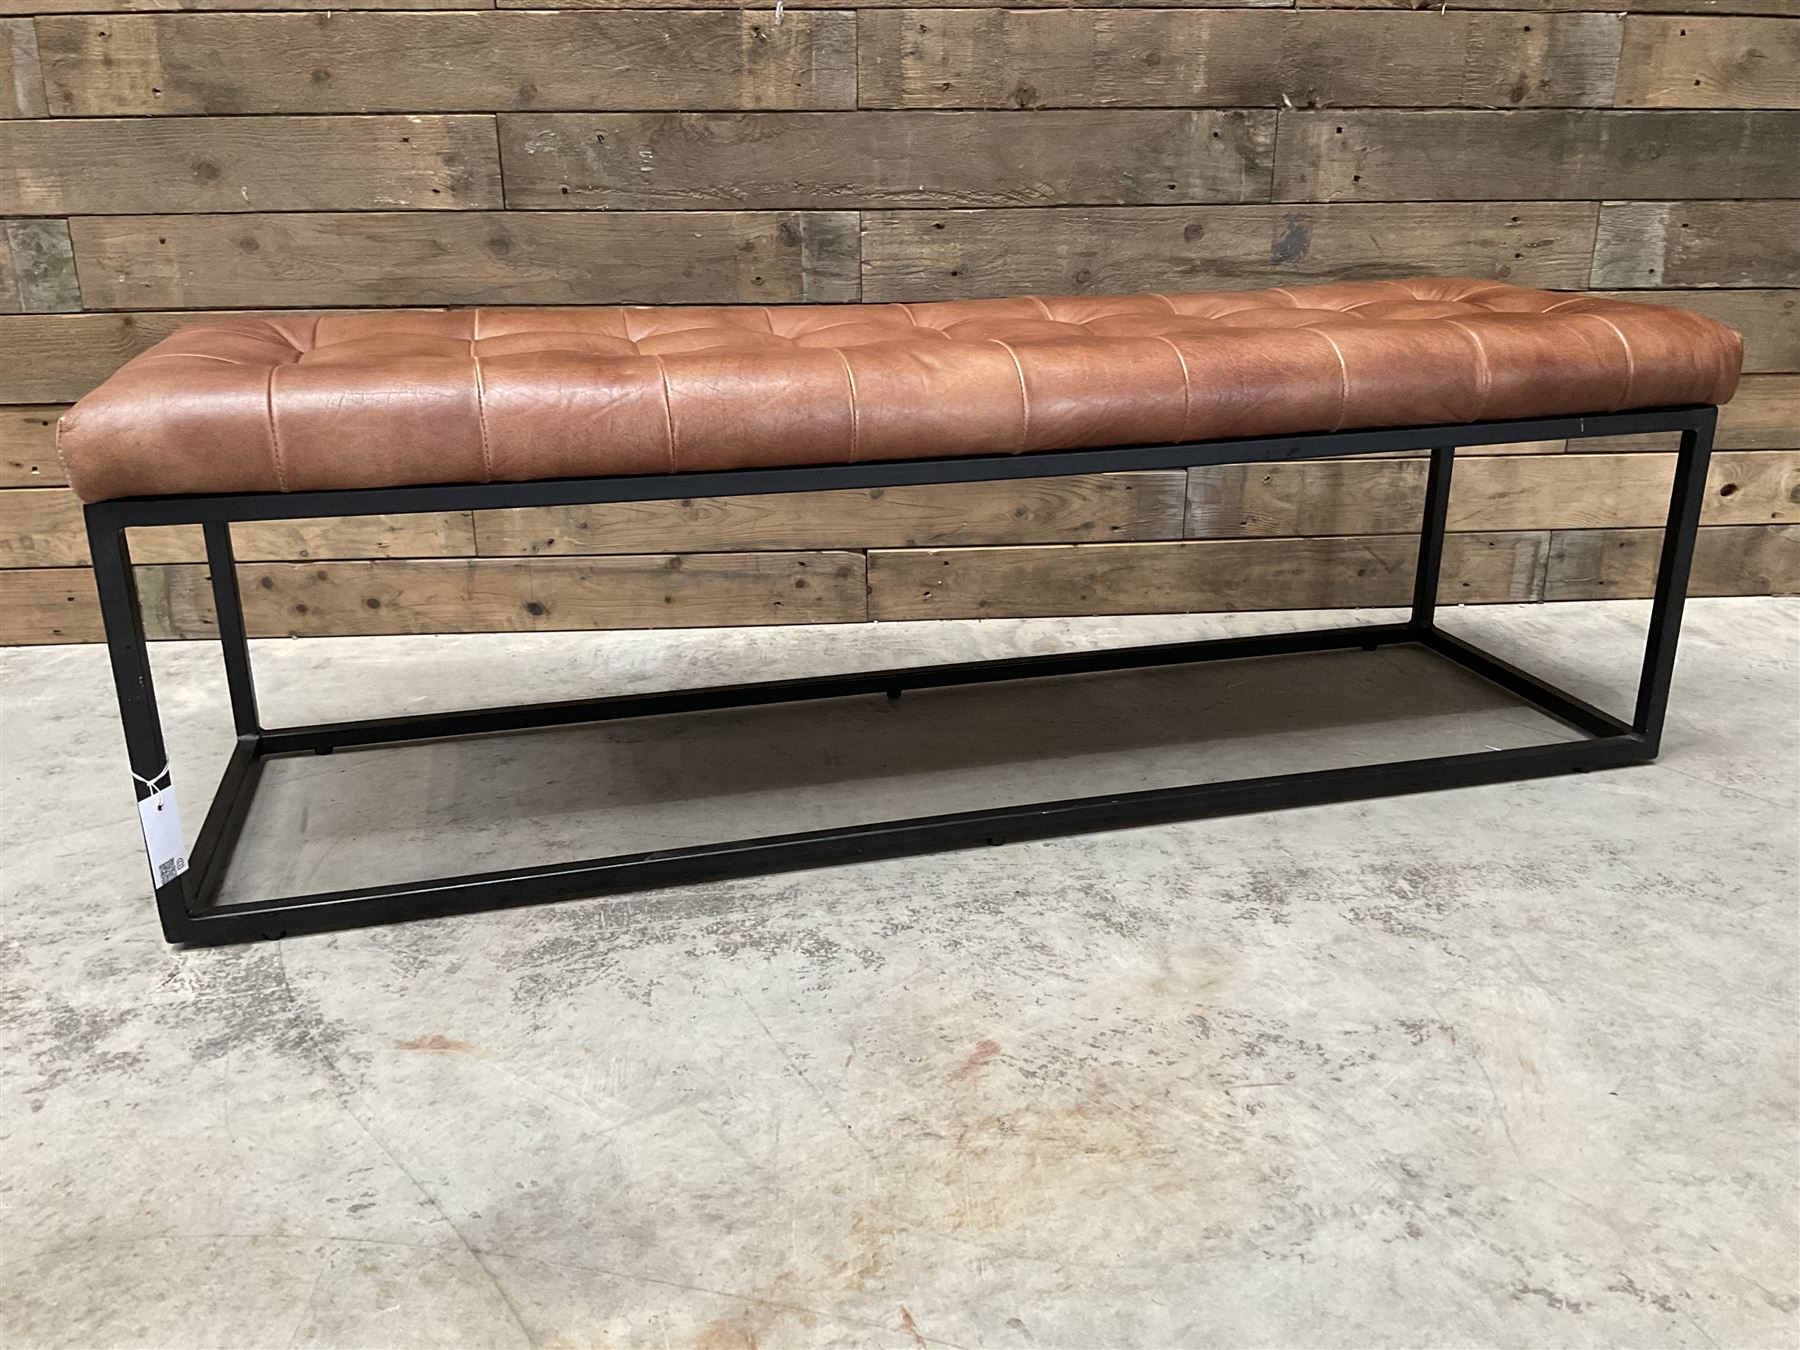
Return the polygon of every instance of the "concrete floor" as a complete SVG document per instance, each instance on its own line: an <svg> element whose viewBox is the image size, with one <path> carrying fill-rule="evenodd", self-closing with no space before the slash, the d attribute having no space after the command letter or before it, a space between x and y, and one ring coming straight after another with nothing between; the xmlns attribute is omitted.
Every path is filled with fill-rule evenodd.
<svg viewBox="0 0 1800 1350"><path fill-rule="evenodd" d="M1656 766L1483 789L1076 838L223 950L171 951L155 928L102 650L4 651L4 915L0 963L0 1340L3 1346L1139 1346L1792 1346L1800 1343L1800 603L1722 599L1692 605L1665 756ZM903 700L686 719L292 763L251 823L232 888L329 884L912 810L1539 739L1558 732L1480 687L1389 652ZM320 640L257 644L269 721L296 721L1288 626L1291 615L614 635ZM1454 612L1447 624L1617 707L1645 610L1617 603ZM210 648L170 643L156 657L190 834L229 739Z"/></svg>

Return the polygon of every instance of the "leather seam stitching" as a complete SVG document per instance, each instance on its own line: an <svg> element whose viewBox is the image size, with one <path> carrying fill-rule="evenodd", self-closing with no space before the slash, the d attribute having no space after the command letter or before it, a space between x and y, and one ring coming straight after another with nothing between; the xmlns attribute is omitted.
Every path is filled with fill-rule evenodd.
<svg viewBox="0 0 1800 1350"><path fill-rule="evenodd" d="M1461 333L1470 340L1475 349L1480 377L1480 390L1473 420L1481 420L1485 415L1492 394L1492 368L1485 345L1477 332L1456 319L1444 319L1445 324Z"/></svg>
<svg viewBox="0 0 1800 1350"><path fill-rule="evenodd" d="M673 428L672 403L666 368L663 358L657 354L650 357L657 364L662 391L662 401L667 432L669 472L676 472L675 438Z"/></svg>
<svg viewBox="0 0 1800 1350"><path fill-rule="evenodd" d="M1015 350L1005 341L998 339L987 339L1007 352L1014 366L1019 382L1021 398L1022 421L1019 449L1022 453L1029 443L1030 421L1029 397L1022 365Z"/></svg>
<svg viewBox="0 0 1800 1350"><path fill-rule="evenodd" d="M850 436L849 459L852 464L858 462L859 450L859 425L857 399L854 372L842 348L833 348L845 370L848 387L848 396L850 419Z"/></svg>
<svg viewBox="0 0 1800 1350"><path fill-rule="evenodd" d="M1183 375L1184 408L1182 422L1182 432L1184 436L1190 434L1191 402L1191 373L1184 356L1177 345L1169 338L1160 335L1155 339L1169 346L1176 356Z"/></svg>
<svg viewBox="0 0 1800 1350"><path fill-rule="evenodd" d="M473 364L477 422L485 480L492 483L494 475L487 421L485 411L485 387L480 359L475 350L476 337L470 339L470 356ZM474 331L478 332L480 322L477 317Z"/></svg>
<svg viewBox="0 0 1800 1350"><path fill-rule="evenodd" d="M1333 338L1319 327L1312 327L1308 331L1315 333L1331 347L1337 359L1340 376L1340 392L1338 412L1331 428L1333 432L1341 429L1346 418L1348 405L1348 369L1342 350Z"/></svg>
<svg viewBox="0 0 1800 1350"><path fill-rule="evenodd" d="M280 443L274 407L274 389L275 377L281 366L271 366L266 380L265 403L270 432L272 461L279 490L283 492L289 491L283 454Z"/></svg>
<svg viewBox="0 0 1800 1350"><path fill-rule="evenodd" d="M1614 408L1622 408L1630 406L1631 396L1636 378L1636 368L1635 355L1629 340L1619 328L1609 320L1600 315L1591 313L1583 316L1597 320L1611 330L1619 340L1626 358L1626 381L1624 394Z"/></svg>

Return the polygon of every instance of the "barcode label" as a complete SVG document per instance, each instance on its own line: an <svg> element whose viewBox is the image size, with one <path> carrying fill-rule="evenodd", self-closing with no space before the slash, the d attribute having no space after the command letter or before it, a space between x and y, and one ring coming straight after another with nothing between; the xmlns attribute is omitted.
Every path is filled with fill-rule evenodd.
<svg viewBox="0 0 1800 1350"><path fill-rule="evenodd" d="M138 802L141 825L150 867L157 887L165 886L186 871L188 864L174 791L172 784L157 791Z"/></svg>

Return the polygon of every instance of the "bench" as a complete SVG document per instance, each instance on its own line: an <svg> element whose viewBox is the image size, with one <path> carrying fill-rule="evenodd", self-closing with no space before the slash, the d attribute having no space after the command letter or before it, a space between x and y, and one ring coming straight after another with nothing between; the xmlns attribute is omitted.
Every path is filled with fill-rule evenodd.
<svg viewBox="0 0 1800 1350"><path fill-rule="evenodd" d="M1418 279L1239 292L790 307L636 307L253 315L213 318L182 329L131 361L63 417L58 443L85 513L101 607L164 932L172 943L235 941L1071 832L1478 784L1649 761L1658 749L1717 410L1736 388L1742 343L1732 330L1688 311L1462 279ZM309 726L261 726L232 552L233 522L814 491L1427 451L1429 473L1410 617L1318 631ZM1397 644L1423 645L1584 734L1552 744L982 810L350 890L221 903L219 883L268 758L619 718L1190 662ZM1678 431L1680 446L1636 707L1617 718L1443 631L1433 620L1456 446ZM165 523L202 525L238 742L191 851L182 844L124 531Z"/></svg>

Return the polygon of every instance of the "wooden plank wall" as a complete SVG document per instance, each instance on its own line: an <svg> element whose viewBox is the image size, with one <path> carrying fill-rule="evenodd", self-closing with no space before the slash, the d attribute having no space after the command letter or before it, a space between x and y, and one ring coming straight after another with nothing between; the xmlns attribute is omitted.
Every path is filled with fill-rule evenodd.
<svg viewBox="0 0 1800 1350"><path fill-rule="evenodd" d="M193 314L250 308L895 299L1248 286L1432 272L1484 274L1535 287L1592 288L1694 308L1744 331L1750 374L1724 419L1696 568L1701 593L1800 591L1800 0L1263 0L1183 5L1161 0L791 0L780 10L702 0L0 0L0 643L93 641L100 635L77 506L60 479L51 430L62 407ZM258 525L238 532L254 631L301 634L753 623L1373 604L1407 595L1423 462L1395 458L825 495ZM1644 595L1650 584L1670 446L1654 440L1503 446L1464 458L1458 472L1444 595L1468 602ZM213 625L196 532L169 529L137 538L151 628L160 636L206 635Z"/></svg>

